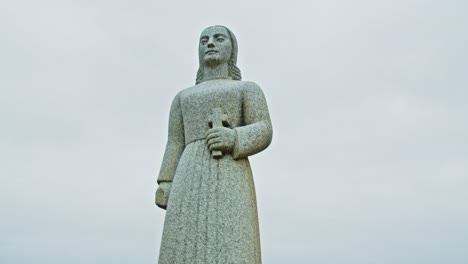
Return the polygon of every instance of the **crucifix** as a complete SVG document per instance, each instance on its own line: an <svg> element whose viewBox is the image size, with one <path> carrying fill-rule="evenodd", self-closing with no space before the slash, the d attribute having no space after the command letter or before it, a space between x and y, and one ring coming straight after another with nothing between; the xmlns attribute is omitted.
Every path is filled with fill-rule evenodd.
<svg viewBox="0 0 468 264"><path fill-rule="evenodd" d="M221 108L212 108L212 113L209 117L208 123L210 128L223 127L229 127L228 116L223 112ZM223 157L223 155L222 151L218 150L213 150L212 153L212 157L216 159L219 159Z"/></svg>

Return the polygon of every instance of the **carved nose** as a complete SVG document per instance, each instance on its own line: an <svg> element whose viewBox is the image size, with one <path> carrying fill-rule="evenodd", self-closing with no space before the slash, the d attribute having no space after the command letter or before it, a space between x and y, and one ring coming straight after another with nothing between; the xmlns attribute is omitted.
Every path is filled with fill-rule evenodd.
<svg viewBox="0 0 468 264"><path fill-rule="evenodd" d="M214 44L212 43L208 43L207 47L210 48L214 48Z"/></svg>

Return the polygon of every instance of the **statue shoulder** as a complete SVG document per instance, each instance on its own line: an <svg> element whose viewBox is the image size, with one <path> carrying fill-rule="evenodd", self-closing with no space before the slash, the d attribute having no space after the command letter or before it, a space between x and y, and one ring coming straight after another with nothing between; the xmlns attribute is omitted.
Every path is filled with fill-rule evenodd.
<svg viewBox="0 0 468 264"><path fill-rule="evenodd" d="M188 92L196 88L196 85L194 85L189 87L188 87L181 90L175 95L174 100L178 99L183 96L183 94Z"/></svg>
<svg viewBox="0 0 468 264"><path fill-rule="evenodd" d="M259 94L263 95L263 92L261 88L257 83L250 81L241 81L241 83L240 84L245 95L246 94Z"/></svg>
<svg viewBox="0 0 468 264"><path fill-rule="evenodd" d="M183 96L183 94L192 89L194 86L190 87L189 87L178 91L177 93L173 98L172 104L174 108L174 106L179 106Z"/></svg>
<svg viewBox="0 0 468 264"><path fill-rule="evenodd" d="M260 86L256 83L252 81L238 81L241 86L245 89L260 89Z"/></svg>
<svg viewBox="0 0 468 264"><path fill-rule="evenodd" d="M174 97L173 100L173 104L179 101L182 93L184 90L182 90L178 92L177 93Z"/></svg>

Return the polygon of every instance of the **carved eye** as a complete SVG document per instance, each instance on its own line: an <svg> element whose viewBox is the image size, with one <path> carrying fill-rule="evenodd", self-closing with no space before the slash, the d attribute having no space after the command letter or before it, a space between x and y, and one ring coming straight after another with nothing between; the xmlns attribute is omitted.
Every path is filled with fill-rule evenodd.
<svg viewBox="0 0 468 264"><path fill-rule="evenodd" d="M219 42L223 42L224 40L224 38L220 37L219 36L216 40Z"/></svg>
<svg viewBox="0 0 468 264"><path fill-rule="evenodd" d="M203 45L205 45L208 41L205 39L203 39L199 42Z"/></svg>

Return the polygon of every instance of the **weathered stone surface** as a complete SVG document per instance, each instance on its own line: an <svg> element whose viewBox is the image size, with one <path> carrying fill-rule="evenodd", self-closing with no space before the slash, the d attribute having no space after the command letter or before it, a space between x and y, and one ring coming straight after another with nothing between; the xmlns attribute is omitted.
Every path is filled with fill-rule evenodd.
<svg viewBox="0 0 468 264"><path fill-rule="evenodd" d="M240 70L236 67L237 49L237 42L233 34L226 28L219 25L205 29L201 34L199 47L200 67L197 77L197 84L178 93L172 103L169 121L169 136L158 180L159 187L156 193L156 205L167 210L160 252L159 263L261 263L260 244L256 200L253 177L248 157L263 150L270 144L272 137L272 128L266 101L262 91L258 85L252 82L241 81Z"/></svg>

